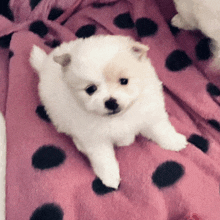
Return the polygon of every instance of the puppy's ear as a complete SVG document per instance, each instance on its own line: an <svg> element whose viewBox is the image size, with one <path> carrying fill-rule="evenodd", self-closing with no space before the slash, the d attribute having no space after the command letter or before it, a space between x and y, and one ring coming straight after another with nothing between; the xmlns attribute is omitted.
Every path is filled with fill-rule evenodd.
<svg viewBox="0 0 220 220"><path fill-rule="evenodd" d="M149 49L150 48L146 45L142 44L138 42L135 42L132 46L131 51L132 49L132 52L136 57L138 60L141 60L143 56L146 56L146 54Z"/></svg>
<svg viewBox="0 0 220 220"><path fill-rule="evenodd" d="M66 67L70 64L71 60L71 58L70 54L66 53L64 54L63 54L59 56L54 56L53 59L56 63L60 64L62 67Z"/></svg>

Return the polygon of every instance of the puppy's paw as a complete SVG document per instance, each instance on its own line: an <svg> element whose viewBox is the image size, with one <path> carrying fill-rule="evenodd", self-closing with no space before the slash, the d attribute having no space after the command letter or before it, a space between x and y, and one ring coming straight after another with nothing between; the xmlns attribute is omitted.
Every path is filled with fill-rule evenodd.
<svg viewBox="0 0 220 220"><path fill-rule="evenodd" d="M110 187L116 189L118 188L120 181L120 176L119 165L115 157L114 150L113 146L106 147L106 145L103 146L98 148L94 150L94 148L93 148L93 152L87 153L87 155L90 161L93 168L94 172L96 175L102 182L105 186Z"/></svg>
<svg viewBox="0 0 220 220"><path fill-rule="evenodd" d="M118 188L120 182L119 165L115 158L112 158L112 160L109 160L109 158L105 158L104 156L100 158L96 158L96 160L92 162L93 169L98 178L99 178L106 187L108 187L116 189Z"/></svg>
<svg viewBox="0 0 220 220"><path fill-rule="evenodd" d="M186 148L186 147L188 143L186 137L184 135L177 133L170 135L170 137L168 137L164 140L162 142L160 145L163 149L174 151L179 151L185 148Z"/></svg>
<svg viewBox="0 0 220 220"><path fill-rule="evenodd" d="M174 16L171 21L172 26L180 28L182 28L183 24L181 16L178 14Z"/></svg>
<svg viewBox="0 0 220 220"><path fill-rule="evenodd" d="M178 14L174 16L171 21L172 26L182 29L187 30L194 30L195 28L189 24L185 22L185 20Z"/></svg>
<svg viewBox="0 0 220 220"><path fill-rule="evenodd" d="M99 177L104 185L111 188L118 189L119 183L120 185L120 180L119 169L117 170L109 170L108 172L104 173L104 175L103 176L99 176Z"/></svg>

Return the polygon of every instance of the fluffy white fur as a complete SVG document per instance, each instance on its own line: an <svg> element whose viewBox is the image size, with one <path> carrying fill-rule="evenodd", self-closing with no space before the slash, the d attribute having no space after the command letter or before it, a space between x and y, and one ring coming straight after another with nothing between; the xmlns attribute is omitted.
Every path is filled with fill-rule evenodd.
<svg viewBox="0 0 220 220"><path fill-rule="evenodd" d="M196 30L196 29L200 30L208 37L212 39L212 51L214 55L214 64L216 67L220 67L220 0L174 0L178 14L173 17L171 22L175 26L182 29L189 30Z"/></svg>
<svg viewBox="0 0 220 220"><path fill-rule="evenodd" d="M5 123L4 118L1 112L0 113L0 219L4 220L5 218L5 183L6 165L6 134Z"/></svg>
<svg viewBox="0 0 220 220"><path fill-rule="evenodd" d="M127 37L117 36L94 36L87 39L79 39L63 44L54 50L48 55L39 47L34 46L31 53L30 62L39 75L39 94L42 102L45 106L47 112L59 132L63 132L71 136L79 151L83 152L89 159L95 173L107 187L118 188L120 180L119 166L114 153L114 146L125 146L130 144L134 141L135 135L141 134L146 137L157 143L164 149L178 151L186 147L187 143L185 136L177 133L168 118L165 108L164 99L162 91L162 84L157 75L147 55L148 47L133 40ZM90 94L86 92L88 90Z"/></svg>

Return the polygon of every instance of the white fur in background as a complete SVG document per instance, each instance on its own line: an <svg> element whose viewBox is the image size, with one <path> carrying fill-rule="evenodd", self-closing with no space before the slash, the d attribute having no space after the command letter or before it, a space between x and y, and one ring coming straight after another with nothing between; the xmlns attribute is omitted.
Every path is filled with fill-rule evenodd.
<svg viewBox="0 0 220 220"><path fill-rule="evenodd" d="M6 165L6 134L5 123L4 118L1 112L0 113L0 219L3 220L5 219L5 183Z"/></svg>
<svg viewBox="0 0 220 220"><path fill-rule="evenodd" d="M214 65L219 68L220 68L220 0L174 0L178 14L172 18L172 25L182 29L189 30L200 30L208 37L212 39L212 51L214 55Z"/></svg>
<svg viewBox="0 0 220 220"><path fill-rule="evenodd" d="M71 136L77 148L87 156L90 161L95 173L107 187L118 188L120 181L119 166L114 153L114 145L121 146L126 146L131 144L134 140L136 135L141 134L146 137L159 144L162 148L170 150L178 151L186 147L187 143L185 136L177 133L171 124L165 109L164 99L162 89L162 83L158 78L149 58L147 56L148 46L135 41L128 37L118 36L95 36L85 39L78 39L62 45L54 50L48 56L40 47L34 46L31 55L30 60L31 64L39 74L39 94L42 102L53 123L59 132L63 132Z"/></svg>

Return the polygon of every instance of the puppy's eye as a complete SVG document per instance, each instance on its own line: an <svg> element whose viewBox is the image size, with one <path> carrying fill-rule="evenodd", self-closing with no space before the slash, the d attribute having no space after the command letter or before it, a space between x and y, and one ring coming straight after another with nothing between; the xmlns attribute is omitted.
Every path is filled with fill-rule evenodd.
<svg viewBox="0 0 220 220"><path fill-rule="evenodd" d="M91 85L85 89L86 93L90 95L91 95L97 90L97 86L95 85Z"/></svg>
<svg viewBox="0 0 220 220"><path fill-rule="evenodd" d="M120 78L119 81L121 85L127 85L128 83L128 79L126 78Z"/></svg>

